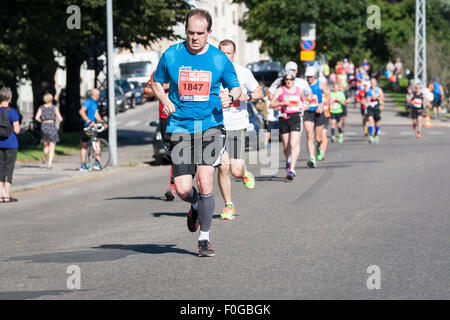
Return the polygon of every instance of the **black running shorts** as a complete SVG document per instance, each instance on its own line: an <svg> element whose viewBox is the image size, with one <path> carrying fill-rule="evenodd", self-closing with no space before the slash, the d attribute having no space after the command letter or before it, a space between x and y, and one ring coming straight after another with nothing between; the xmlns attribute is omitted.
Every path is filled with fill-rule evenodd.
<svg viewBox="0 0 450 320"><path fill-rule="evenodd" d="M375 122L377 122L381 120L381 111L378 104L378 106L374 107L367 107L367 116L369 117L373 117Z"/></svg>
<svg viewBox="0 0 450 320"><path fill-rule="evenodd" d="M226 132L223 126L216 126L208 129L202 132L194 134L182 133L166 133L164 140L166 150L171 160L173 167L173 176L175 177L185 175L190 175L194 176L198 165L206 165L216 167L220 166L221 161L221 157L225 149L226 136Z"/></svg>
<svg viewBox="0 0 450 320"><path fill-rule="evenodd" d="M319 126L324 125L325 119L324 113L318 113L314 111L313 111L308 110L304 112L304 122L311 121L309 122L314 122L315 126Z"/></svg>
<svg viewBox="0 0 450 320"><path fill-rule="evenodd" d="M412 107L411 109L411 113L412 119L416 119L420 116L422 116L423 118L424 113L424 109L422 108L418 108Z"/></svg>
<svg viewBox="0 0 450 320"><path fill-rule="evenodd" d="M291 113L293 114L289 114L289 118L285 119L280 117L279 120L280 134L285 134L289 133L293 131L301 131L302 128L301 119L300 113Z"/></svg>

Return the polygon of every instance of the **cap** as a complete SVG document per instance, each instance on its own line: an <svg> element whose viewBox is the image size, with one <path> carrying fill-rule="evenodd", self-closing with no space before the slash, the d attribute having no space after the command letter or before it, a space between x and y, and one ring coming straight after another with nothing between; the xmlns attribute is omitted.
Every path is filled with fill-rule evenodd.
<svg viewBox="0 0 450 320"><path fill-rule="evenodd" d="M298 69L298 67L296 63L292 61L288 61L290 62L287 62L285 66L285 70L293 70L297 71Z"/></svg>
<svg viewBox="0 0 450 320"><path fill-rule="evenodd" d="M422 86L422 84L420 80L416 80L415 83L416 86Z"/></svg>
<svg viewBox="0 0 450 320"><path fill-rule="evenodd" d="M309 66L309 67L306 68L305 77L314 76L315 76L315 71L314 67Z"/></svg>
<svg viewBox="0 0 450 320"><path fill-rule="evenodd" d="M286 77L291 76L295 78L296 78L296 72L292 70L286 70L283 76L283 78L288 78Z"/></svg>
<svg viewBox="0 0 450 320"><path fill-rule="evenodd" d="M346 58L344 58L344 62L348 62L348 59Z"/></svg>
<svg viewBox="0 0 450 320"><path fill-rule="evenodd" d="M436 77L435 77L434 76L432 80L433 82L438 80L437 79Z"/></svg>

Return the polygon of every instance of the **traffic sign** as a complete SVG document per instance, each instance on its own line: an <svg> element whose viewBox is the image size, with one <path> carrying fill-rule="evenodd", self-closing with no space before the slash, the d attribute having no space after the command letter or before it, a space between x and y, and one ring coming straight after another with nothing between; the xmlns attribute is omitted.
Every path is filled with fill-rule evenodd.
<svg viewBox="0 0 450 320"><path fill-rule="evenodd" d="M301 43L301 49L305 51L312 51L314 50L316 45L315 41L311 40L302 40Z"/></svg>
<svg viewBox="0 0 450 320"><path fill-rule="evenodd" d="M300 60L303 61L314 61L315 59L315 51L301 51L300 56Z"/></svg>

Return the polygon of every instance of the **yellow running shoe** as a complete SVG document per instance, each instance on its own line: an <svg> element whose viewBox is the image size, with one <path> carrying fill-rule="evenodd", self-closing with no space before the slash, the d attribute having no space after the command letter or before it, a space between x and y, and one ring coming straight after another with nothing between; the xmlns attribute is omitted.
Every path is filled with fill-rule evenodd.
<svg viewBox="0 0 450 320"><path fill-rule="evenodd" d="M234 207L229 206L225 206L221 215L221 220L233 220L235 217L236 211Z"/></svg>
<svg viewBox="0 0 450 320"><path fill-rule="evenodd" d="M254 189L255 185L255 179L252 173L248 171L245 169L244 175L242 178L242 180L246 188L247 187L249 189Z"/></svg>

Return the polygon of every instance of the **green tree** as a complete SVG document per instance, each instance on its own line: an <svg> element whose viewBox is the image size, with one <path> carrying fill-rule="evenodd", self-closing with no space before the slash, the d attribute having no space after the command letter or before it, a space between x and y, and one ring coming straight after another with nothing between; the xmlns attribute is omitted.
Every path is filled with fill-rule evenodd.
<svg viewBox="0 0 450 320"><path fill-rule="evenodd" d="M87 47L92 36L106 41L106 8L104 0L1 0L0 5L4 10L0 11L0 26L2 30L2 35L0 39L0 52L3 56L0 60L0 70L4 79L12 79L16 81L17 77L25 76L32 80L35 109L36 109L44 92L49 91L54 93L54 76L58 66L55 60L55 51L65 56L65 66L67 73L66 102L66 110L62 110L65 116L65 129L72 130L77 130L79 123L78 111L80 107L80 67L88 58ZM127 48L131 49L133 43L149 46L154 42L162 38L176 39L172 28L178 23L184 21L185 15L190 8L186 1L170 0L163 1L155 0L131 0L125 1L115 0L113 5L114 9L114 17L115 47ZM66 12L69 5L78 5L81 10L81 30L68 30L66 23L69 16Z"/></svg>

